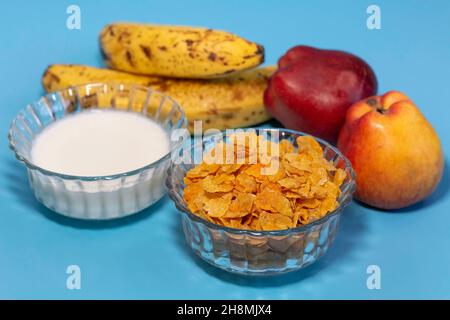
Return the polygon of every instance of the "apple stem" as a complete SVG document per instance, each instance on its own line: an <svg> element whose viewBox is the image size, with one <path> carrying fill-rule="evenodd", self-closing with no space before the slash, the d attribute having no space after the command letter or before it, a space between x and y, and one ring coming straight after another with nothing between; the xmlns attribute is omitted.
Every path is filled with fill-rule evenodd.
<svg viewBox="0 0 450 320"><path fill-rule="evenodd" d="M381 114L385 114L386 112L386 110L380 107L381 108L375 108L377 109L375 110Z"/></svg>
<svg viewBox="0 0 450 320"><path fill-rule="evenodd" d="M371 98L367 100L367 104L372 107L378 112L385 115L386 111L380 103L375 99Z"/></svg>

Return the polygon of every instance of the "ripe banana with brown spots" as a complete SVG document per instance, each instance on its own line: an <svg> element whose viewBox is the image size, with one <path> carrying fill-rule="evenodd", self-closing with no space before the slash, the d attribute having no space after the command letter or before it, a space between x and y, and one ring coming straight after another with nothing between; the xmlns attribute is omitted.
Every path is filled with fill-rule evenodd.
<svg viewBox="0 0 450 320"><path fill-rule="evenodd" d="M263 67L245 71L238 74L218 79L203 80L199 79L174 79L157 77L141 76L112 70L79 65L66 65L60 64L49 66L42 77L42 84L47 92L57 91L69 87L93 82L134 84L146 86L165 93L175 99L183 108L189 122L189 129L193 130L193 120L202 120L203 129L214 128L222 130L228 128L234 128L250 126L263 122L271 118L263 103L263 93L267 85L268 79L275 70L276 66Z"/></svg>
<svg viewBox="0 0 450 320"><path fill-rule="evenodd" d="M228 32L203 28L125 23L114 23L103 27L99 39L102 54L107 65L113 69L139 74L183 78L213 78L258 66L264 62L264 47Z"/></svg>

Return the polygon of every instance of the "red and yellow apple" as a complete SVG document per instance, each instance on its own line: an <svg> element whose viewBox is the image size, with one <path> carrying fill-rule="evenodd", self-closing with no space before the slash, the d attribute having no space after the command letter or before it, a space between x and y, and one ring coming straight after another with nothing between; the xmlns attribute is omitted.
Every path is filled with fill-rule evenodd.
<svg viewBox="0 0 450 320"><path fill-rule="evenodd" d="M356 173L357 190L355 194L356 198L368 205L383 209L396 209L406 207L425 199L435 190L442 176L444 163L443 153L439 137L431 125L412 101L405 95L397 91L390 91L383 95L370 97L354 104L348 109L344 125L341 130L338 141L338 147L351 162Z"/></svg>

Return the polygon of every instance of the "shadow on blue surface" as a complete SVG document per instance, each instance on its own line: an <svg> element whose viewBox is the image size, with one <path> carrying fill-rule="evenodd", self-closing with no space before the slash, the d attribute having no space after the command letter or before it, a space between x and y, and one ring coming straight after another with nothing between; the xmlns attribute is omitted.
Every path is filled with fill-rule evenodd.
<svg viewBox="0 0 450 320"><path fill-rule="evenodd" d="M127 217L117 219L93 221L89 220L81 220L63 216L52 211L39 202L34 196L28 182L26 169L20 164L11 160L5 161L9 169L6 174L7 187L13 194L17 196L19 201L29 207L31 213L37 213L41 214L48 219L59 224L75 228L84 229L101 229L121 227L141 221L160 209L164 202L165 196L156 203L150 207L136 214L131 215Z"/></svg>
<svg viewBox="0 0 450 320"><path fill-rule="evenodd" d="M443 174L440 182L433 194L424 200L420 202L409 207L393 210L383 210L369 206L357 201L360 205L382 213L389 214L394 214L411 213L418 212L425 207L430 207L437 203L445 198L450 191L450 169L448 163L448 159L445 159L444 168Z"/></svg>
<svg viewBox="0 0 450 320"><path fill-rule="evenodd" d="M181 224L179 219L174 219L172 229L177 244L186 258L193 260L196 266L205 272L221 281L241 286L256 287L278 287L295 283L314 276L325 268L331 268L336 272L340 272L341 261L347 263L352 260L352 256L357 247L361 248L361 241L367 228L365 221L364 210L359 209L361 204L353 202L346 210L342 217L340 229L335 242L329 250L327 254L314 264L302 270L278 276L268 277L252 277L235 275L215 268L196 256L186 244ZM34 197L28 183L26 171L22 165L11 159L4 159L3 163L7 166L5 177L7 182L7 189L17 197L19 201L29 207L31 214L37 213L41 214L50 220L59 224L75 228L88 229L116 228L136 223L145 219L161 208L167 199L162 199L151 207L135 215L120 219L105 221L87 221L72 219L56 214L38 202ZM450 191L450 173L447 161L446 162L442 179L436 191L426 200L411 207L399 210L389 211L379 211L385 213L407 213L420 212L421 208L434 205L446 197Z"/></svg>
<svg viewBox="0 0 450 320"><path fill-rule="evenodd" d="M358 242L360 246L361 237L365 231L365 227L363 214L357 204L352 203L345 211L342 217L339 231L336 240L327 253L315 263L301 270L277 276L265 277L260 277L242 276L234 274L218 269L204 261L193 252L188 246L185 241L181 224L177 218L173 226L173 233L177 238L177 244L182 247L182 251L188 258L193 260L197 266L210 275L222 281L232 283L236 285L254 287L277 287L291 284L313 276L328 266L334 264L338 265L340 261L351 262L352 251Z"/></svg>

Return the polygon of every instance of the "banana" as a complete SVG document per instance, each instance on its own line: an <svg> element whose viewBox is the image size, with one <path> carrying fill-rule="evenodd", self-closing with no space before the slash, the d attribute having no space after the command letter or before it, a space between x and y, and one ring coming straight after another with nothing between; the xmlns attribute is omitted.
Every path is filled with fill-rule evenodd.
<svg viewBox="0 0 450 320"><path fill-rule="evenodd" d="M102 54L107 65L113 69L139 74L183 78L213 78L258 66L264 62L264 47L228 32L203 28L125 23L115 23L106 26L102 29L99 39Z"/></svg>
<svg viewBox="0 0 450 320"><path fill-rule="evenodd" d="M189 128L192 132L194 120L202 120L203 131L210 128L224 129L251 126L265 121L271 118L263 103L263 93L267 85L268 79L277 67L272 66L244 71L238 74L218 79L205 80L197 79L177 79L143 76L105 69L79 65L66 65L60 64L49 66L43 75L42 82L44 89L48 92L59 90L72 86L95 82L136 84L150 87L158 91L163 92L175 99L183 108L189 122Z"/></svg>

